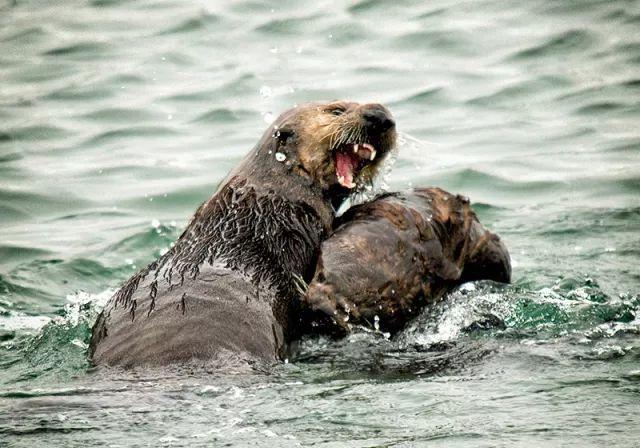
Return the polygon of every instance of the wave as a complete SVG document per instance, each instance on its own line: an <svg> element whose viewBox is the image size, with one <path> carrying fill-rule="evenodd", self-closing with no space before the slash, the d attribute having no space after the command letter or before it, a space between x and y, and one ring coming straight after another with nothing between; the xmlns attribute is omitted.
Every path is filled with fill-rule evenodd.
<svg viewBox="0 0 640 448"><path fill-rule="evenodd" d="M81 117L92 120L101 122L118 123L127 123L134 122L138 123L146 121L156 121L159 119L160 115L144 109L136 108L109 107L96 110L82 115Z"/></svg>
<svg viewBox="0 0 640 448"><path fill-rule="evenodd" d="M583 29L574 29L557 34L542 43L517 52L509 57L510 60L532 60L545 57L561 55L565 56L572 53L584 51L592 47L598 41L594 33Z"/></svg>
<svg viewBox="0 0 640 448"><path fill-rule="evenodd" d="M30 125L26 126L23 126L6 129L3 133L3 140L8 141L31 141L52 140L68 136L69 132L62 127L50 125Z"/></svg>
<svg viewBox="0 0 640 448"><path fill-rule="evenodd" d="M174 136L179 134L179 132L168 126L151 126L133 126L102 132L95 135L85 142L84 141L83 146L90 146L111 143L124 139L129 140L133 138L161 138L169 136Z"/></svg>
<svg viewBox="0 0 640 448"><path fill-rule="evenodd" d="M316 22L323 18L323 15L317 14L313 14L302 17L288 18L283 19L279 18L269 20L265 23L256 27L255 31L271 35L282 35L303 34L310 31L310 28L314 27Z"/></svg>
<svg viewBox="0 0 640 448"><path fill-rule="evenodd" d="M44 51L42 55L47 56L66 57L70 57L86 59L96 59L104 55L109 50L110 46L101 42L80 42L68 45L60 46Z"/></svg>
<svg viewBox="0 0 640 448"><path fill-rule="evenodd" d="M166 35L188 33L202 30L206 30L214 26L220 25L222 21L220 16L208 13L201 13L196 17L192 17L184 20L178 24L170 27L157 34L160 35Z"/></svg>
<svg viewBox="0 0 640 448"><path fill-rule="evenodd" d="M7 330L35 332L35 336L29 336L17 339L9 349L0 348L3 357L12 358L11 364L2 366L15 372L26 371L28 375L23 374L13 378L12 383L31 381L39 377L56 378L75 375L89 368L86 352L91 334L91 329L98 314L115 291L106 290L98 294L91 294L80 292L68 295L61 315L52 317L42 316L28 316L12 312L0 317L0 330Z"/></svg>
<svg viewBox="0 0 640 448"><path fill-rule="evenodd" d="M200 115L193 120L193 122L218 123L228 123L237 122L254 118L254 119L258 116L257 112L245 109L214 108Z"/></svg>

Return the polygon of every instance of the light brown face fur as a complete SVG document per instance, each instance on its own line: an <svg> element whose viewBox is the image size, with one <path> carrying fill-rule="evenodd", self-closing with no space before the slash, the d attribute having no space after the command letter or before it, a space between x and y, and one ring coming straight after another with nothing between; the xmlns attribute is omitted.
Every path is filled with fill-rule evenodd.
<svg viewBox="0 0 640 448"><path fill-rule="evenodd" d="M279 127L282 132L293 132L297 148L298 169L301 175L308 174L325 189L345 183L344 178L340 183L337 172L337 157L339 152L348 152L354 167L352 188L359 190L371 182L378 173L381 163L394 148L396 143L395 124L389 111L380 104L361 104L353 102L337 101L328 103L314 103L300 106L283 115Z"/></svg>

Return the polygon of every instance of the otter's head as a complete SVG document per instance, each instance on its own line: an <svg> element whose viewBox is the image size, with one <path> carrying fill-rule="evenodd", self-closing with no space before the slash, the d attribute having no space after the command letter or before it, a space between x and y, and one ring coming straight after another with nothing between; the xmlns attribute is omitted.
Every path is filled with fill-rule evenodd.
<svg viewBox="0 0 640 448"><path fill-rule="evenodd" d="M269 145L272 156L278 160L289 165L293 173L306 178L319 186L335 205L351 193L365 188L377 175L382 163L395 146L396 140L395 123L390 112L382 105L373 103L365 104L342 101L336 101L328 103L314 103L298 106L283 113L273 124L271 137L276 140L276 147Z"/></svg>

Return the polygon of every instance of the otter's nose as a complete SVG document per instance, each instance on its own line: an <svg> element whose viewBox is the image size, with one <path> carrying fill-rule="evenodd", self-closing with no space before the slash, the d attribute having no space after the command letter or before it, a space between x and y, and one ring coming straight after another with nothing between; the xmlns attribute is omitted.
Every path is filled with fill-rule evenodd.
<svg viewBox="0 0 640 448"><path fill-rule="evenodd" d="M381 132L383 132L395 126L395 123L388 111L378 104L364 107L361 114L364 121L365 125Z"/></svg>

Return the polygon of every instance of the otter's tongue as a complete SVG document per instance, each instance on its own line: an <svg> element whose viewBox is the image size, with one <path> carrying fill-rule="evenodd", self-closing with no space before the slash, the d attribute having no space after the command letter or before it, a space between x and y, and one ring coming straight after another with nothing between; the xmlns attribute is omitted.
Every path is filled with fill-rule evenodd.
<svg viewBox="0 0 640 448"><path fill-rule="evenodd" d="M351 189L356 186L353 181L354 173L358 163L359 159L356 155L340 152L336 152L336 173L338 181L344 187Z"/></svg>

